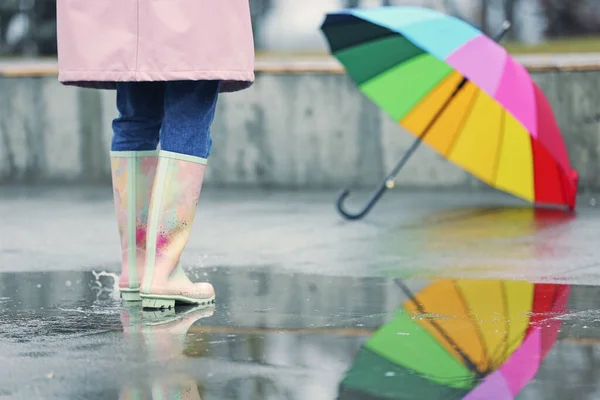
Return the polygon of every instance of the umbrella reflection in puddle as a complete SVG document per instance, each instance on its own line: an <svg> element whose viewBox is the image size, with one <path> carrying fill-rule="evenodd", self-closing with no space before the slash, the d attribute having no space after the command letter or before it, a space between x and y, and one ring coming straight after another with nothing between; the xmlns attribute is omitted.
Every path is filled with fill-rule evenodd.
<svg viewBox="0 0 600 400"><path fill-rule="evenodd" d="M402 281L397 278L396 283L408 298L392 320L385 324L370 337L357 354L352 366L346 373L339 387L339 399L373 400L378 399L435 399L498 400L513 399L536 374L542 361L555 342L562 322L553 315L564 312L569 294L569 285L537 284L515 281L493 280L448 279L438 280L415 293Z"/></svg>
<svg viewBox="0 0 600 400"><path fill-rule="evenodd" d="M577 252L578 237L574 233L572 225L576 220L575 215L558 210L500 206L470 206L446 209L407 222L387 232L379 245L380 253L387 258L390 277L449 278L510 278L514 280L544 281L553 278L551 273L562 270L562 264ZM414 260L415 267L407 268L408 260ZM403 268L397 268L399 262L403 262Z"/></svg>

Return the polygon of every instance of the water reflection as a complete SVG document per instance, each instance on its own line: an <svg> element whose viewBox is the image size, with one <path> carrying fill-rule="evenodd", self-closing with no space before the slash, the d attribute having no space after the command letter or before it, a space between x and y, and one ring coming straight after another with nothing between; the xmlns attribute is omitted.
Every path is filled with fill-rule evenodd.
<svg viewBox="0 0 600 400"><path fill-rule="evenodd" d="M195 270L194 279L209 279L218 290L219 296L214 315L192 321L197 315L147 314L136 308L124 309L113 286L114 277L108 274L77 271L31 273L0 273L0 355L14 364L35 365L43 377L52 372L53 382L63 382L54 387L54 398L95 398L142 397L171 387L175 393L194 384L203 400L248 399L297 399L326 400L334 398L338 379L367 335L384 322L397 303L399 294L391 281L381 278L326 277L314 275L293 275L266 268ZM31 372L24 367L14 369L9 376L0 373L0 387L20 398L36 398L27 391Z"/></svg>
<svg viewBox="0 0 600 400"><path fill-rule="evenodd" d="M480 243L484 243L487 251L510 258L538 255L550 250L543 243L550 231L555 240L568 235L570 223L575 220L576 214L559 210L547 209L536 209L529 207L469 207L465 208L451 209L433 213L412 223L400 227L394 233L404 233L409 228L413 234L411 241L417 247L413 250L426 252L439 251L446 251L472 248ZM511 245L511 252L506 251L507 245Z"/></svg>
<svg viewBox="0 0 600 400"><path fill-rule="evenodd" d="M430 214L394 228L381 241L381 252L388 257L387 268L393 277L466 278L505 278L540 281L549 277L549 270L560 271L565 265L581 258L580 249L582 244L590 241L583 235L585 230L575 229L576 214L553 209L537 209L529 207L497 207L489 206L450 209ZM398 268L398 261L409 258L414 259L415 268Z"/></svg>
<svg viewBox="0 0 600 400"><path fill-rule="evenodd" d="M600 313L597 309L600 293L596 286L568 286L497 280L403 280L282 274L270 269L222 268L205 272L220 294L213 316L180 310L176 313L145 314L138 308L124 308L110 288L112 277L88 272L0 273L0 356L12 366L0 374L0 390L16 398L37 398L33 390L44 390L48 398L77 398L94 399L117 398L177 398L183 391L207 400L278 399L310 400L353 399L414 398L440 398L435 391L443 390L443 398L461 398L517 376L526 378L508 386L511 396L537 372L536 379L518 393L521 399L596 399L600 369ZM568 296L569 313L561 313ZM31 376L37 377L36 385L30 385ZM560 326L560 342L554 344ZM499 389L493 395L482 398L494 400ZM427 397L430 389L435 395Z"/></svg>
<svg viewBox="0 0 600 400"><path fill-rule="evenodd" d="M214 306L209 308L199 307L181 308L177 310L169 310L150 312L144 312L139 305L130 305L123 309L121 316L124 337L132 347L137 348L147 356L150 363L155 363L163 361L176 362L186 358L184 354L187 333L191 326L201 319L214 315ZM200 400L201 396L197 381L193 376L184 373L178 374L171 374L165 369L160 378L152 379L150 385L127 385L120 392L119 399L124 400L152 399L161 400Z"/></svg>
<svg viewBox="0 0 600 400"><path fill-rule="evenodd" d="M363 345L340 385L339 399L428 399L432 398L480 400L489 399L513 399L537 373L541 363L556 341L561 323L557 315L564 312L569 295L569 286L497 280L438 280L416 292L399 279L395 281L399 289L408 297L392 320L380 327Z"/></svg>

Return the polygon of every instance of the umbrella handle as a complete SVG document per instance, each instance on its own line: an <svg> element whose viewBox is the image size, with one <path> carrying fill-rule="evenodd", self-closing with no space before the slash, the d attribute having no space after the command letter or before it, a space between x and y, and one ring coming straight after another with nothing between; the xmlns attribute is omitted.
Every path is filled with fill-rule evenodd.
<svg viewBox="0 0 600 400"><path fill-rule="evenodd" d="M416 139L408 150L387 177L382 181L372 197L362 210L357 213L351 213L345 210L344 203L350 192L348 189L344 190L339 196L337 202L337 208L340 214L347 219L352 220L357 220L363 218L372 208L385 192L386 190L394 187L394 180L400 171L409 159L415 152L423 141L423 134L420 137Z"/></svg>
<svg viewBox="0 0 600 400"><path fill-rule="evenodd" d="M388 188L386 184L387 184L388 180L384 181L384 182L377 190L366 205L357 213L352 213L346 210L344 204L345 201L350 194L350 190L346 189L339 195L336 205L338 212L344 217L349 220L357 220L363 218L373 207Z"/></svg>

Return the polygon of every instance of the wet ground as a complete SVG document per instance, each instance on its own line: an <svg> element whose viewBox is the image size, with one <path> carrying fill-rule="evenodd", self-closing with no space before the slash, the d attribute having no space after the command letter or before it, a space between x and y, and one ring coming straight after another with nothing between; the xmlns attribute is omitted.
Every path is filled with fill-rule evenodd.
<svg viewBox="0 0 600 400"><path fill-rule="evenodd" d="M205 190L194 233L184 259L192 280L211 280L218 294L215 309L179 309L174 312L145 312L135 305L122 306L113 285L118 269L118 243L109 190L102 188L51 190L3 187L0 191L0 214L4 228L0 237L0 399L331 399L506 399L518 392L518 399L595 399L600 397L600 257L600 213L592 196L583 196L576 216L555 211L534 211L500 194L431 193L407 194L398 191L386 197L366 220L354 223L341 222L331 206L336 193L269 193Z"/></svg>

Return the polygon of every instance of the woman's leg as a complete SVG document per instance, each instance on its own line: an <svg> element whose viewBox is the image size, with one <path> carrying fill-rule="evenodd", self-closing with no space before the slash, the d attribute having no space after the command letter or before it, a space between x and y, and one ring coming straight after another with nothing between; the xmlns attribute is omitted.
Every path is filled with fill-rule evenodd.
<svg viewBox="0 0 600 400"><path fill-rule="evenodd" d="M119 284L122 298L127 301L140 301L139 290L145 265L146 241L146 230L149 202L157 165L157 148L164 111L164 84L156 82L125 82L117 84L117 107L119 115L113 122L113 138L111 148L111 163L114 201L121 241L122 257L122 271Z"/></svg>
<svg viewBox="0 0 600 400"><path fill-rule="evenodd" d="M211 148L210 127L214 117L219 89L219 81L179 81L166 83L165 96L165 113L161 133L159 161L152 194L148 226L147 259L141 291L143 306L149 308L173 307L176 301L208 305L214 302L214 288L208 283L192 283L179 264L181 254L189 238L199 198L205 170Z"/></svg>
<svg viewBox="0 0 600 400"><path fill-rule="evenodd" d="M166 82L165 97L165 110L160 141L161 150L207 159L210 154L212 143L210 132L218 97L219 81L201 81L197 82L187 81Z"/></svg>

